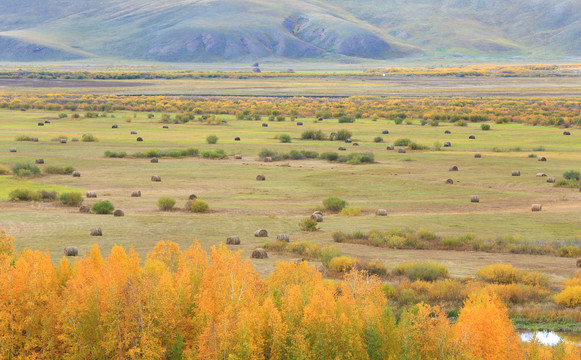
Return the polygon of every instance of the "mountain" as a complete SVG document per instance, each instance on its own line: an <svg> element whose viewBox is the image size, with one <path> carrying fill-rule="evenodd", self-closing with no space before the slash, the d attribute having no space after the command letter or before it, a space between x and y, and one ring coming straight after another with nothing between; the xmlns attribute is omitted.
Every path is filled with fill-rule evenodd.
<svg viewBox="0 0 581 360"><path fill-rule="evenodd" d="M442 57L506 59L515 56L554 60L581 56L581 2L573 0L293 0L266 1L262 0L1 0L0 5L0 61L51 61L106 58L163 62L196 62L277 60L284 59L322 61L350 61Z"/></svg>

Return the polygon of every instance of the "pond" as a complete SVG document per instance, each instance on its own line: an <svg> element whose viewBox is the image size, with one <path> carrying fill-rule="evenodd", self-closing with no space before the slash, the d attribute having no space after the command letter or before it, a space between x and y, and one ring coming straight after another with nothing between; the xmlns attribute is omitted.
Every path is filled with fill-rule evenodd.
<svg viewBox="0 0 581 360"><path fill-rule="evenodd" d="M563 341L578 344L576 345L581 345L581 334L546 331L538 331L536 333L536 337L542 345L546 345L553 346L557 345L559 341ZM535 335L535 333L531 332L524 332L519 334L522 341L529 342L532 340Z"/></svg>

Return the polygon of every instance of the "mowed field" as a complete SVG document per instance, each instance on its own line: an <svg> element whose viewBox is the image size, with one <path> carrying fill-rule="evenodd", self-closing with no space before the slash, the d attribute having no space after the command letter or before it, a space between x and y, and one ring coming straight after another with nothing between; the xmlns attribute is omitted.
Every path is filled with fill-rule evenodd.
<svg viewBox="0 0 581 360"><path fill-rule="evenodd" d="M558 240L578 243L581 238L581 194L578 188L560 188L535 175L541 172L561 180L564 171L581 169L581 130L571 129L572 136L563 136L563 129L515 124L492 125L492 130L482 131L479 123L462 127L446 124L421 126L418 119L411 125L395 125L393 121L358 120L351 124L339 124L336 119L316 122L312 118L302 119L303 127L294 122L243 121L226 116L227 125L206 125L196 121L163 129L158 113L150 120L145 113L114 113L115 118L58 119L55 112L0 111L0 164L10 167L17 163L31 163L42 157L46 165L71 166L82 173L80 178L64 175L44 175L24 183L10 175L0 177L0 227L15 237L17 248L48 249L54 261L58 261L65 246L78 246L82 256L97 242L106 256L114 244L135 248L144 257L160 239L175 241L185 248L196 239L206 248L225 241L226 237L236 235L241 238L243 257L249 257L252 250L282 232L290 234L292 241L311 241L324 245L333 244L347 254L368 260L378 259L390 268L403 261L433 259L447 266L453 276L468 276L484 265L497 262L509 262L522 269L538 270L551 275L557 282L575 273L575 259L545 256L447 251L397 250L350 244L334 244L332 232L379 229L426 228L440 235L460 235L471 232L484 239L495 238L508 234L520 236L533 242ZM82 214L77 209L50 203L8 202L8 192L18 186L60 191L73 188L82 192L95 191L99 198L83 200L88 206L99 200L110 200L125 216ZM335 151L344 144L350 152L372 152L375 156L375 164L353 165L317 160L295 160L266 163L259 160L258 153L265 147L285 154L292 150ZM223 160L210 160L197 157L175 159L163 158L156 164L147 159L104 157L104 151L142 152L151 149L184 149L189 147L207 150L223 149L230 156ZM364 210L362 216L326 215L319 232L301 233L297 223L322 206L322 200L330 196L337 196ZM301 134L306 129L322 130L326 134L343 129L351 130L357 146L337 141L300 140ZM385 149L398 138L408 138L431 149L402 154ZM192 214L182 209L191 193L210 204L210 213ZM268 260L253 260L258 271L265 276L272 270L276 261L288 259L292 255L270 254ZM157 201L162 195L177 199L176 211L164 212L157 209ZM71 142L89 133L97 137L99 142ZM20 135L39 137L39 143L14 141ZM253 237L254 231L263 228L269 231L269 239ZM284 145L275 138L280 134L290 134L293 142ZM218 144L208 145L205 139L211 133L219 137ZM103 237L90 237L92 227L102 227ZM66 145L51 140L61 135L70 137ZM434 143L451 142L451 147L434 150ZM388 209L388 217L374 216L377 208ZM543 212L531 212L531 204L543 204ZM527 156L531 153L547 157L546 163ZM480 195L480 203L470 203L470 195ZM131 198L130 193L140 189L143 197ZM151 182L151 175L161 175L162 182ZM37 123L48 119L52 122L40 128ZM511 177L512 170L520 170L521 177ZM264 174L267 181L256 181L257 174ZM383 137L384 143L374 143L375 136ZM235 160L233 154L242 154L242 160ZM476 152L482 153L482 159L473 158ZM447 178L454 179L454 184L445 184ZM460 171L448 171L455 164ZM532 151L542 145L545 151ZM8 152L9 148L18 148L16 153ZM135 142L139 135L145 141Z"/></svg>

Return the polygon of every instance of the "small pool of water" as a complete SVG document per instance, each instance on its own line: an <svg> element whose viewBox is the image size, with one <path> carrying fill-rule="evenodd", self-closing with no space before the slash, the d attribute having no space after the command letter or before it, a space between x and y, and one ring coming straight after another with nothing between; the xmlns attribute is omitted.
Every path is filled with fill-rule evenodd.
<svg viewBox="0 0 581 360"><path fill-rule="evenodd" d="M558 345L559 341L563 341L576 344L581 346L581 334L576 334L566 333L547 331L537 331L536 334L536 339L538 339L541 344L546 345L553 346ZM535 337L535 333L531 332L524 332L519 334L522 341L529 342Z"/></svg>

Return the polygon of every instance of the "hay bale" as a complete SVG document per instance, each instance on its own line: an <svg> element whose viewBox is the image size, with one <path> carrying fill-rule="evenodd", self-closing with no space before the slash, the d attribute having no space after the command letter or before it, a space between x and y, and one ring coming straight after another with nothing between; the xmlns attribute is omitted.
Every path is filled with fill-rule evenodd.
<svg viewBox="0 0 581 360"><path fill-rule="evenodd" d="M382 134L389 134L389 131L388 130L384 130L383 129Z"/></svg>
<svg viewBox="0 0 581 360"><path fill-rule="evenodd" d="M262 248L258 248L252 251L251 258L258 259L263 259L268 258L268 256L266 250Z"/></svg>
<svg viewBox="0 0 581 360"><path fill-rule="evenodd" d="M352 143L352 140L351 139L347 139L346 138L345 143Z"/></svg>
<svg viewBox="0 0 581 360"><path fill-rule="evenodd" d="M197 198L198 197L194 194L190 194L188 198L190 200L196 200Z"/></svg>
<svg viewBox="0 0 581 360"><path fill-rule="evenodd" d="M316 211L314 211L313 214L318 214L322 216L323 216L323 212L318 210Z"/></svg>
<svg viewBox="0 0 581 360"><path fill-rule="evenodd" d="M548 177L547 179L547 183L554 183L556 182L556 178L554 177Z"/></svg>
<svg viewBox="0 0 581 360"><path fill-rule="evenodd" d="M406 153L406 149L402 148L399 148L398 151L398 153Z"/></svg>
<svg viewBox="0 0 581 360"><path fill-rule="evenodd" d="M36 125L40 126L44 126L44 123L42 122L40 122Z"/></svg>
<svg viewBox="0 0 581 360"><path fill-rule="evenodd" d="M262 175L260 174L256 176L256 180L261 181L265 181L265 179L266 179L264 175Z"/></svg>
<svg viewBox="0 0 581 360"><path fill-rule="evenodd" d="M444 147L451 147L451 142L444 142Z"/></svg>
<svg viewBox="0 0 581 360"><path fill-rule="evenodd" d="M446 180L446 184L453 184L454 183L453 179L450 179L450 178Z"/></svg>
<svg viewBox="0 0 581 360"><path fill-rule="evenodd" d="M536 176L539 177L545 177L548 176L544 173L537 173Z"/></svg>
<svg viewBox="0 0 581 360"><path fill-rule="evenodd" d="M303 124L303 122L297 122L297 126L302 126Z"/></svg>
<svg viewBox="0 0 581 360"><path fill-rule="evenodd" d="M315 213L313 213L310 217L311 219L316 221L317 222L323 222L323 215Z"/></svg>
<svg viewBox="0 0 581 360"><path fill-rule="evenodd" d="M33 142L39 142L39 138L35 137L32 137L31 140Z"/></svg>
<svg viewBox="0 0 581 360"><path fill-rule="evenodd" d="M346 151L346 147L345 146L341 146L337 149L340 151Z"/></svg>
<svg viewBox="0 0 581 360"><path fill-rule="evenodd" d="M394 146L392 145L388 145L390 146L387 146L386 150L394 150Z"/></svg>
<svg viewBox="0 0 581 360"><path fill-rule="evenodd" d="M161 182L161 177L157 175L155 175L151 177L151 181L156 182Z"/></svg>
<svg viewBox="0 0 581 360"><path fill-rule="evenodd" d="M78 249L79 248L75 247L68 246L64 248L64 255L67 256L78 256Z"/></svg>
<svg viewBox="0 0 581 360"><path fill-rule="evenodd" d="M451 134L451 131L447 130L446 129L444 133L447 134Z"/></svg>
<svg viewBox="0 0 581 360"><path fill-rule="evenodd" d="M266 123L262 123L262 127L268 127L268 124Z"/></svg>
<svg viewBox="0 0 581 360"><path fill-rule="evenodd" d="M531 211L535 212L539 212L542 211L542 205L540 204L533 204L531 208Z"/></svg>
<svg viewBox="0 0 581 360"><path fill-rule="evenodd" d="M235 137L234 141L235 140L236 141L240 141L240 137Z"/></svg>
<svg viewBox="0 0 581 360"><path fill-rule="evenodd" d="M141 197L141 191L139 190L135 191L132 191L131 196L132 197Z"/></svg>
<svg viewBox="0 0 581 360"><path fill-rule="evenodd" d="M480 153L475 153L474 156L474 158L481 158L482 157Z"/></svg>
<svg viewBox="0 0 581 360"><path fill-rule="evenodd" d="M282 241L289 242L290 240L290 238L288 234L284 234L284 233L282 234L278 234L277 236L277 240Z"/></svg>
<svg viewBox="0 0 581 360"><path fill-rule="evenodd" d="M235 154L235 159L242 159L242 155L240 154Z"/></svg>
<svg viewBox="0 0 581 360"><path fill-rule="evenodd" d="M359 144L357 143L353 143L353 146L359 146Z"/></svg>
<svg viewBox="0 0 581 360"><path fill-rule="evenodd" d="M323 121L323 119L324 118L320 117L316 120L321 121Z"/></svg>
<svg viewBox="0 0 581 360"><path fill-rule="evenodd" d="M564 135L570 135L572 134L568 131L564 131L563 134Z"/></svg>
<svg viewBox="0 0 581 360"><path fill-rule="evenodd" d="M226 244L231 245L240 245L240 238L237 236L231 236L226 239Z"/></svg>
<svg viewBox="0 0 581 360"><path fill-rule="evenodd" d="M272 157L265 157L264 160L264 162L272 162L272 160L273 162Z"/></svg>
<svg viewBox="0 0 581 360"><path fill-rule="evenodd" d="M258 229L260 230L256 230L254 235L256 236L254 237L268 237L268 233L267 230L263 229Z"/></svg>
<svg viewBox="0 0 581 360"><path fill-rule="evenodd" d="M135 131L131 131L130 135L131 133L131 135L135 135L138 133Z"/></svg>
<svg viewBox="0 0 581 360"><path fill-rule="evenodd" d="M289 260L291 261L290 262L295 264L299 264L305 261L304 260L303 258L293 258Z"/></svg>
<svg viewBox="0 0 581 360"><path fill-rule="evenodd" d="M449 171L457 171L459 170L457 166L455 165L451 167L450 166Z"/></svg>
<svg viewBox="0 0 581 360"><path fill-rule="evenodd" d="M80 207L79 210L82 213L90 213L91 211L90 207L88 205L84 205Z"/></svg>
<svg viewBox="0 0 581 360"><path fill-rule="evenodd" d="M102 232L101 228L94 228L92 229L91 230L90 235L93 236L102 236Z"/></svg>
<svg viewBox="0 0 581 360"><path fill-rule="evenodd" d="M169 129L169 126L165 125L162 127L165 129Z"/></svg>
<svg viewBox="0 0 581 360"><path fill-rule="evenodd" d="M375 213L377 217L378 216L387 216L387 210L383 209L377 209Z"/></svg>
<svg viewBox="0 0 581 360"><path fill-rule="evenodd" d="M478 203L479 201L479 196L477 195L471 195L470 197L470 201L473 203Z"/></svg>
<svg viewBox="0 0 581 360"><path fill-rule="evenodd" d="M577 267L581 267L581 258L579 259L577 259L576 264Z"/></svg>
<svg viewBox="0 0 581 360"><path fill-rule="evenodd" d="M40 158L41 159L36 159L35 162L35 164L44 164L44 159Z"/></svg>
<svg viewBox="0 0 581 360"><path fill-rule="evenodd" d="M158 163L159 161L159 159L157 158L152 158L150 161L150 163Z"/></svg>
<svg viewBox="0 0 581 360"><path fill-rule="evenodd" d="M74 171L72 174L73 177L81 177L81 175L80 171Z"/></svg>
<svg viewBox="0 0 581 360"><path fill-rule="evenodd" d="M512 176L520 176L521 174L520 175L520 170L513 170L512 172Z"/></svg>
<svg viewBox="0 0 581 360"><path fill-rule="evenodd" d="M113 125L112 126L113 129L117 129L118 127L119 126L115 124Z"/></svg>
<svg viewBox="0 0 581 360"><path fill-rule="evenodd" d="M143 138L139 137L135 140L138 142L142 142L143 140Z"/></svg>
<svg viewBox="0 0 581 360"><path fill-rule="evenodd" d="M471 135L470 134L469 139L475 139L477 138L473 135Z"/></svg>
<svg viewBox="0 0 581 360"><path fill-rule="evenodd" d="M97 198L97 193L93 191L90 191L86 193L86 197L89 198Z"/></svg>
<svg viewBox="0 0 581 360"><path fill-rule="evenodd" d="M15 148L11 148L10 147L9 152L14 153L18 152L17 151L17 149Z"/></svg>
<svg viewBox="0 0 581 360"><path fill-rule="evenodd" d="M48 120L44 121L45 124L49 124L52 123Z"/></svg>
<svg viewBox="0 0 581 360"><path fill-rule="evenodd" d="M538 158L538 161L541 161L546 162L547 161L546 157L542 156Z"/></svg>
<svg viewBox="0 0 581 360"><path fill-rule="evenodd" d="M115 218L116 217L123 217L124 215L124 211L123 211L119 209L115 210L113 214Z"/></svg>
<svg viewBox="0 0 581 360"><path fill-rule="evenodd" d="M67 143L67 139L62 138L58 140L60 141L59 142L62 144L66 144Z"/></svg>

